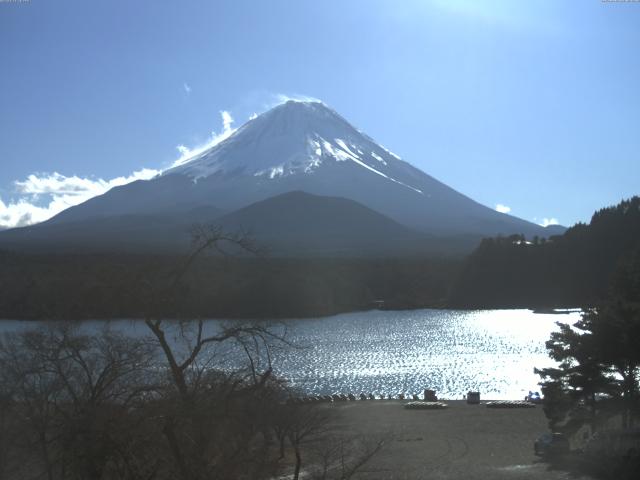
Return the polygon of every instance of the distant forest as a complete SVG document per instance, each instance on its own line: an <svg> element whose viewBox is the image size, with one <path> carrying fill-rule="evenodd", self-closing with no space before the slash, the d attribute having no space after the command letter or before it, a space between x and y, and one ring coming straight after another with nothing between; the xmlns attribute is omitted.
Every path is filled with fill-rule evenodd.
<svg viewBox="0 0 640 480"><path fill-rule="evenodd" d="M178 288L159 302L158 293L168 288L183 257L128 255L40 255L0 252L0 318L34 319L141 318L151 313L168 318L201 317L240 318L272 318L322 316L341 312L377 308L403 309L445 305L448 291L460 265L459 261L425 259L310 259L201 257L195 262Z"/></svg>
<svg viewBox="0 0 640 480"><path fill-rule="evenodd" d="M596 212L589 224L577 224L560 237L526 239L520 235L485 239L468 258L420 258L296 259L292 258L203 256L198 259L168 299L157 295L171 283L182 257L123 254L75 254L53 255L0 251L0 318L29 319L141 318L151 313L166 317L275 318L330 315L341 312L377 308L392 309L435 308L532 308L575 307L592 305L605 296L616 271L640 252L640 197L636 197Z"/></svg>
<svg viewBox="0 0 640 480"><path fill-rule="evenodd" d="M570 228L561 236L554 236L548 240L535 238L530 241L521 236L515 236L484 239L479 246L468 258L455 281L449 296L448 306L466 308L507 308L516 307L541 308L558 306L579 307L593 305L606 296L616 273L640 254L640 197L636 196L617 205L597 211L588 225L580 223Z"/></svg>

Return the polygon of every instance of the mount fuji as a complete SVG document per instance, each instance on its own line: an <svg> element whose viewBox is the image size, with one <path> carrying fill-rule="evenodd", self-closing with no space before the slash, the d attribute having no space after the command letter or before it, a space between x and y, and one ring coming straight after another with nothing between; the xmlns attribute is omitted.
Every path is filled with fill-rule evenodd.
<svg viewBox="0 0 640 480"><path fill-rule="evenodd" d="M302 253L313 236L314 251L321 251L322 243L331 244L330 251L359 251L364 241L376 235L376 251L406 249L414 251L417 244L427 249L446 238L468 238L476 240L484 236L519 234L545 236L558 232L488 208L447 186L397 156L351 125L344 118L321 102L288 101L247 122L228 138L184 163L150 180L138 181L112 189L106 193L66 210L44 223L0 233L0 246L43 245L74 248L78 245L91 245L96 248L148 248L153 245L167 247L186 244L188 224L198 221L213 221L225 227L243 227L285 250L296 244ZM300 228L303 219L308 228Z"/></svg>

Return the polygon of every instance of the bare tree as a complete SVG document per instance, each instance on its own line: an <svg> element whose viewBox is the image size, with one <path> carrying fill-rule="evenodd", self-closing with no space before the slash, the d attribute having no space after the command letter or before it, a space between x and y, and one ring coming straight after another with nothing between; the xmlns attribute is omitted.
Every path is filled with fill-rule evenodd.
<svg viewBox="0 0 640 480"><path fill-rule="evenodd" d="M264 322L233 322L209 324L200 319L169 322L163 318L163 310L157 313L148 315L145 322L161 351L168 367L168 372L179 402L170 402L172 408L162 414L163 426L162 430L176 467L177 475L185 479L212 478L216 475L234 475L233 470L250 458L248 451L257 434L262 432L265 446L269 440L263 411L264 406L275 400L267 394L278 381L273 378L272 350L285 342L286 330L274 330ZM222 256L238 253L262 254L245 233L229 234L214 226L199 226L192 228L192 251L173 273L169 284L156 295L156 304L170 305L183 290L182 282L198 257L211 250ZM230 368L217 353L222 348L235 348L246 360L245 367Z"/></svg>
<svg viewBox="0 0 640 480"><path fill-rule="evenodd" d="M384 446L391 435L367 436L356 434L346 434L338 421L336 407L330 404L316 403L288 403L279 405L277 412L272 413L273 427L279 440L280 459L284 457L286 448L284 443L285 437L293 452L294 460L292 478L296 480L301 477L303 468L305 477L316 480L349 479L361 472L365 466Z"/></svg>
<svg viewBox="0 0 640 480"><path fill-rule="evenodd" d="M17 442L27 456L35 455L36 461L30 463L32 474L40 472L49 479L75 477L98 479L113 465L122 461L120 447L134 427L129 414L133 404L152 389L149 380L150 352L144 342L105 330L96 335L82 335L69 325L57 325L51 327L5 336L0 343L0 363L4 385L10 382L15 423L19 422L21 433Z"/></svg>
<svg viewBox="0 0 640 480"><path fill-rule="evenodd" d="M284 405L279 417L279 428L284 431L293 449L295 459L295 463L293 476L294 480L298 480L303 460L302 456L304 443L314 439L328 431L331 411L326 408L322 408L318 405L312 404L291 404Z"/></svg>

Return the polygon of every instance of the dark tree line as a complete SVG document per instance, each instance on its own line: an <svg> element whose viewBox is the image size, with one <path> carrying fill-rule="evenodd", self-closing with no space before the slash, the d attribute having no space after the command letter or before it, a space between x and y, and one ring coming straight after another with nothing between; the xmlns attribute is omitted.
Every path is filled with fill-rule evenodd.
<svg viewBox="0 0 640 480"><path fill-rule="evenodd" d="M640 197L634 197L615 206L602 209L594 214L589 224L578 224L566 231L564 235L543 239L538 238L526 239L520 235L485 239L478 248L467 260L452 288L449 305L454 307L475 308L545 307L595 305L600 300L606 297L611 280L619 264L640 248Z"/></svg>
<svg viewBox="0 0 640 480"><path fill-rule="evenodd" d="M29 319L143 318L150 308L162 308L165 317L196 316L215 318L274 318L329 315L334 313L372 308L376 300L385 300L385 308L413 308L441 306L445 304L448 290L460 264L457 260L416 259L317 259L202 256L190 269L181 283L178 302L160 305L151 300L152 292L165 286L174 273L180 257L114 254L94 255L41 255L0 252L0 318Z"/></svg>

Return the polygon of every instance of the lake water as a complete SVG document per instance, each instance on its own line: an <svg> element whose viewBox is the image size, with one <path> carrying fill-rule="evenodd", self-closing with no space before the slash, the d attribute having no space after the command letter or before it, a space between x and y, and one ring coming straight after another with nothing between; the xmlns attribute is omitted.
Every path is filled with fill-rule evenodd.
<svg viewBox="0 0 640 480"><path fill-rule="evenodd" d="M480 391L483 398L500 399L522 399L529 390L537 390L538 377L532 369L553 365L546 352L544 343L556 328L555 322L573 323L579 319L579 312L564 315L536 314L528 310L488 310L480 311L416 310L411 311L376 311L349 313L329 317L285 321L287 337L297 347L280 350L274 359L274 372L291 380L292 385L312 394L352 393L369 392L388 395L420 393L426 388L434 389L441 398L458 399L469 390ZM146 327L142 321L116 320L108 323L133 335L147 335ZM0 321L0 331L15 331L34 326L33 322ZM87 321L82 328L97 329L105 322ZM208 320L208 328L216 328L220 321Z"/></svg>

